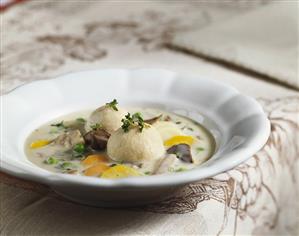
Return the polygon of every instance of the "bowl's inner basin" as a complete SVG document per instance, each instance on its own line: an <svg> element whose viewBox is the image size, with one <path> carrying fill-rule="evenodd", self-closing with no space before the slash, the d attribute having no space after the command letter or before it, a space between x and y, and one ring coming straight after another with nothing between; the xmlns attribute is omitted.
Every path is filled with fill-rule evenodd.
<svg viewBox="0 0 299 236"><path fill-rule="evenodd" d="M189 170L199 166L210 158L218 147L220 134L207 119L198 113L174 109L168 111L154 107L126 107L123 114L130 114L130 116L124 116L122 121L110 119L116 123L107 125L104 117L97 114L103 111L103 107L95 110L82 110L61 116L42 125L34 130L27 138L25 144L25 152L28 159L37 166L52 172L106 178L120 178L134 176L140 176L175 173ZM103 121L105 128L98 120ZM112 107L109 112L114 112ZM143 122L138 123L142 118Z"/></svg>

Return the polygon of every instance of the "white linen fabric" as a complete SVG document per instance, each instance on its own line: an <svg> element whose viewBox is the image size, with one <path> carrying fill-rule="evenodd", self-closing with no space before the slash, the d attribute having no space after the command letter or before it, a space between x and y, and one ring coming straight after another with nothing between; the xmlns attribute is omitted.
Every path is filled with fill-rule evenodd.
<svg viewBox="0 0 299 236"><path fill-rule="evenodd" d="M298 1L273 1L273 3L230 18L221 22L218 21L213 24L201 29L177 34L174 38L171 44L178 47L213 58L217 59L255 71L292 86L299 88L298 67Z"/></svg>

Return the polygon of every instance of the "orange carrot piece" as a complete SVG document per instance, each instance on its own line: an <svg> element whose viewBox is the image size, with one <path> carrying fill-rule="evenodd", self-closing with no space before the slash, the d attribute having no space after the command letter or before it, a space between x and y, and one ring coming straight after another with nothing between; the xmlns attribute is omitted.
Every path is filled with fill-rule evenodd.
<svg viewBox="0 0 299 236"><path fill-rule="evenodd" d="M90 155L85 158L81 163L86 166L90 166L95 165L95 164L104 162L104 163L108 162L107 158L105 156L98 154L92 154L94 155Z"/></svg>
<svg viewBox="0 0 299 236"><path fill-rule="evenodd" d="M84 175L89 176L97 176L101 175L104 171L110 168L107 164L103 163L99 163L95 165L86 169L84 172Z"/></svg>

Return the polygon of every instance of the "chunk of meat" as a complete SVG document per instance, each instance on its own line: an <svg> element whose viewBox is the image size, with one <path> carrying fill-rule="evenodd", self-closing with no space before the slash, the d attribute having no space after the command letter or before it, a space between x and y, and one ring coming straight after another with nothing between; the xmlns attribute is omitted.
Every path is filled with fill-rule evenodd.
<svg viewBox="0 0 299 236"><path fill-rule="evenodd" d="M97 130L93 130L85 134L84 137L85 143L91 147L96 150L102 150L106 149L108 138L109 140L110 135L109 133L102 129L95 129Z"/></svg>
<svg viewBox="0 0 299 236"><path fill-rule="evenodd" d="M59 145L66 149L70 149L75 145L80 143L84 143L84 140L82 136L80 131L78 130L70 130L65 133L60 135L56 138L53 141L51 145Z"/></svg>
<svg viewBox="0 0 299 236"><path fill-rule="evenodd" d="M85 123L83 122L81 122L77 120L73 120L69 121L65 121L64 124L67 128L69 130L79 130L81 134L85 134L86 132L85 127Z"/></svg>
<svg viewBox="0 0 299 236"><path fill-rule="evenodd" d="M56 156L60 156L64 155L65 152L70 151L73 147L73 146L77 144L84 143L84 140L79 130L70 130L60 135L56 138L48 145L38 149L38 154L42 157L48 157L53 155Z"/></svg>

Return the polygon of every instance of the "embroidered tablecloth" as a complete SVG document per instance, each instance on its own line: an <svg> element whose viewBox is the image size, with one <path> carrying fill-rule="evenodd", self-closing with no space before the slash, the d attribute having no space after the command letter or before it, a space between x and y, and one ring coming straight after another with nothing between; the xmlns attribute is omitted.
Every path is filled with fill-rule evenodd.
<svg viewBox="0 0 299 236"><path fill-rule="evenodd" d="M265 147L245 163L231 170L208 179L185 186L178 194L160 203L137 208L123 209L106 209L89 207L72 203L56 195L46 186L26 181L1 173L0 180L1 235L188 235L221 235L225 234L268 235L298 235L299 211L298 195L299 187L299 146L298 137L299 95L295 88L286 88L266 81L255 75L242 73L195 56L178 52L168 47L175 35L205 27L213 23L233 17L271 3L267 1L199 2L176 2L172 4L162 1L124 2L114 2L94 1L86 3L79 1L28 1L8 9L2 14L1 49L1 94L5 94L15 87L33 80L46 79L64 73L87 69L97 69L111 67L133 68L140 67L156 67L169 69L182 73L196 74L225 82L234 86L243 93L253 96L261 103L271 122L271 135Z"/></svg>

